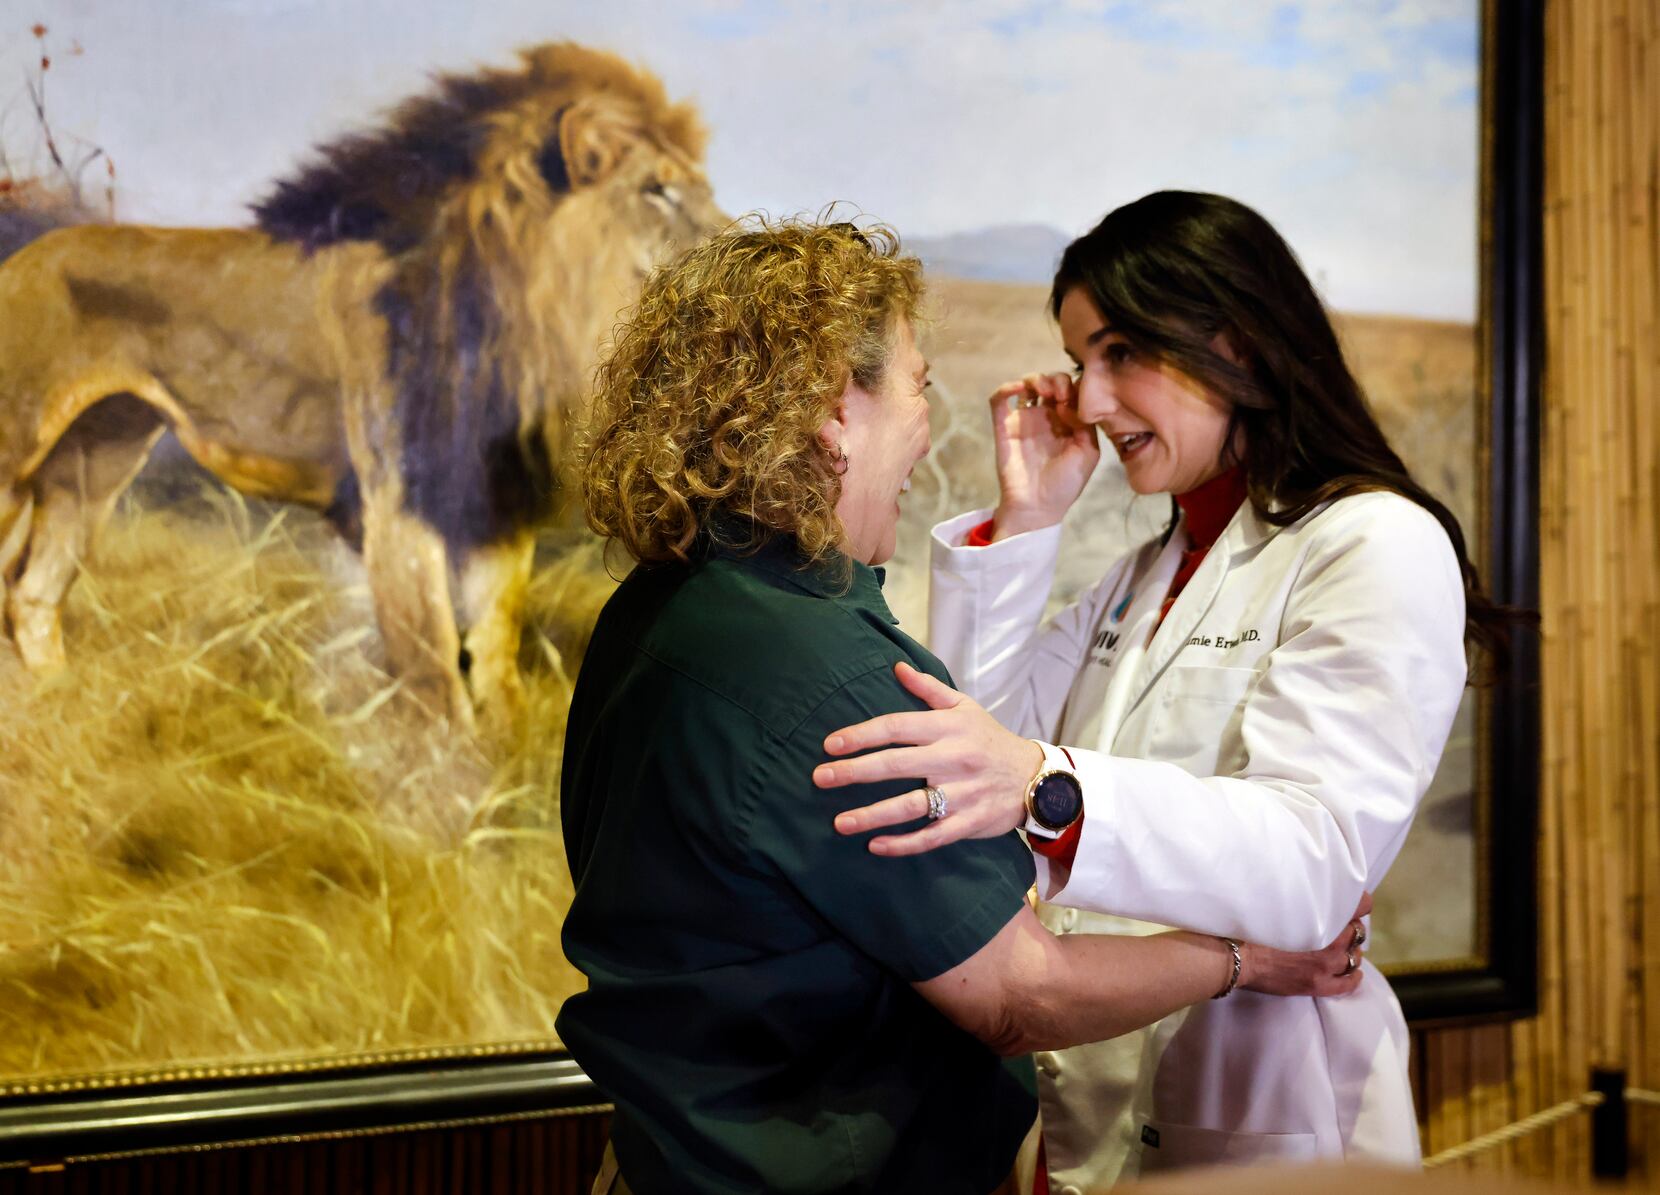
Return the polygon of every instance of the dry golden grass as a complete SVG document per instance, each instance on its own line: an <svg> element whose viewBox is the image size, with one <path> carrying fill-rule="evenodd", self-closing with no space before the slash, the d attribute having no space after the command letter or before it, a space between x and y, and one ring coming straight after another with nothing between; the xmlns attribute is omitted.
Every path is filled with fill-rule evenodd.
<svg viewBox="0 0 1660 1195"><path fill-rule="evenodd" d="M309 517L253 511L231 496L217 495L170 510L124 513L108 531L68 604L69 672L38 685L7 655L0 671L0 1079L552 1038L558 1005L583 982L559 951L559 931L571 890L558 827L558 773L569 681L552 661L578 658L589 627L612 586L592 545L580 544L538 571L527 647L530 717L525 737L496 763L409 702L374 662L378 648L359 564Z"/></svg>
<svg viewBox="0 0 1660 1195"><path fill-rule="evenodd" d="M1397 451L1420 482L1446 502L1469 535L1475 535L1478 492L1477 449L1477 330L1474 325L1400 317L1344 315L1337 318L1338 329L1349 363L1361 381L1379 421Z"/></svg>

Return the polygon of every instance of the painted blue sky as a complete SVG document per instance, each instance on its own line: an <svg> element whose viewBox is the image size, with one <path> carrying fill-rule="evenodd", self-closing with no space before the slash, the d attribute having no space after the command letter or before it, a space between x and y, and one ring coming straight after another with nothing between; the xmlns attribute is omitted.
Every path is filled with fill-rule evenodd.
<svg viewBox="0 0 1660 1195"><path fill-rule="evenodd" d="M613 48L657 70L674 94L696 100L712 130L708 171L729 211L809 212L843 199L917 237L1003 224L1040 223L1080 233L1113 206L1161 186L1225 191L1261 209L1287 236L1337 308L1467 319L1476 313L1478 10L1477 0L1147 0L1140 2L985 0L837 3L796 0L605 0L490 0L0 0L0 132L14 157L33 141L21 80L37 49L28 27L45 22L55 57L48 101L59 129L106 148L120 167L122 218L167 223L242 223L246 205L318 141L370 122L377 110L421 87L428 71L508 61L515 46L567 37Z"/></svg>

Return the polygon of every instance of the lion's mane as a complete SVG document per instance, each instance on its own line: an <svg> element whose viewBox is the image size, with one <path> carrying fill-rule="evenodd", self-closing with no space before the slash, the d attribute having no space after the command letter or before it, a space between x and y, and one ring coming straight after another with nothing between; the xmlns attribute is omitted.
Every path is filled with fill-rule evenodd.
<svg viewBox="0 0 1660 1195"><path fill-rule="evenodd" d="M384 128L347 137L320 150L316 160L254 207L260 229L311 251L354 240L380 245L393 267L373 303L386 326L385 366L394 398L388 417L396 430L405 506L441 533L452 547L495 542L546 516L554 496L565 412L586 382L571 369L572 346L554 343L560 294L527 273L558 214L549 208L569 194L582 164L571 162L572 138L560 128L574 104L606 103L633 136L698 160L705 135L691 107L669 102L659 80L612 55L563 42L525 51L521 68L439 77L432 92L401 103ZM337 521L350 521L351 511L336 510Z"/></svg>

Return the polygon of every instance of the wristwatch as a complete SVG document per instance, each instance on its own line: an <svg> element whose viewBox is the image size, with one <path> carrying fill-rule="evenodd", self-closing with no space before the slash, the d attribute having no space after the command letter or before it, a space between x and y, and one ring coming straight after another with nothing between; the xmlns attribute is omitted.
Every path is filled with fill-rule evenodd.
<svg viewBox="0 0 1660 1195"><path fill-rule="evenodd" d="M1044 753L1044 761L1028 786L1025 801L1028 816L1023 828L1028 835L1048 839L1057 838L1078 820L1083 811L1082 787L1064 750L1050 744L1035 740Z"/></svg>

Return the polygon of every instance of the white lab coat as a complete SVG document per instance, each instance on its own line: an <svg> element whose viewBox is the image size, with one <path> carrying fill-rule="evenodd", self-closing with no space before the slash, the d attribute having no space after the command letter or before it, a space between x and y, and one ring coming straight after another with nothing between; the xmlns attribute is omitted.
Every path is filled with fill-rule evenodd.
<svg viewBox="0 0 1660 1195"><path fill-rule="evenodd" d="M1328 504L1283 530L1259 518L1247 501L1222 534L1155 633L1159 610L1188 541L1184 528L1123 558L1081 599L1041 626L1059 545L1059 528L1023 534L981 549L961 546L984 510L941 523L933 533L931 644L962 688L1018 733L1070 747L1085 794L1085 825L1070 875L1037 858L1043 920L1055 932L1149 933L1170 925L1299 951L1336 940L1366 890L1376 889L1399 850L1446 741L1465 682L1463 584L1447 535L1427 511L1394 493L1363 493ZM1369 965L1360 991L1342 999L1281 998L1240 991L1116 1040L1037 1056L1050 1189L1088 1192L1141 1172L1209 1162L1345 1157L1415 1164L1419 1156L1404 1019L1387 981Z"/></svg>

